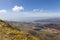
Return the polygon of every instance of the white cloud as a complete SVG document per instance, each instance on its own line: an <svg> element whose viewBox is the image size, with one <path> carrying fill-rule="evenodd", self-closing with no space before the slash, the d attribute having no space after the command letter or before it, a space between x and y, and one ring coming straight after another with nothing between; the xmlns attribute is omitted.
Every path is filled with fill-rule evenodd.
<svg viewBox="0 0 60 40"><path fill-rule="evenodd" d="M39 12L44 13L49 11L43 9L43 8L39 9L33 9L33 12Z"/></svg>
<svg viewBox="0 0 60 40"><path fill-rule="evenodd" d="M5 9L1 10L0 9L0 13L7 13L7 10L3 10Z"/></svg>
<svg viewBox="0 0 60 40"><path fill-rule="evenodd" d="M59 18L60 17L60 13L54 12L47 12L43 13L39 12L35 12L31 11L33 12L21 12L17 14L18 13L10 13L2 14L4 13L0 14L0 19L13 21L15 20L18 21L23 20L26 21L24 20L28 18L29 21L31 18L31 20L36 19L40 18L39 19L45 18L43 19L48 18L57 18L55 17ZM11 16L10 17L10 15L11 15ZM19 20L19 19L20 19L21 20Z"/></svg>
<svg viewBox="0 0 60 40"><path fill-rule="evenodd" d="M12 9L13 12L18 12L24 10L24 7L22 6L14 6Z"/></svg>
<svg viewBox="0 0 60 40"><path fill-rule="evenodd" d="M39 11L41 10L39 9L33 9L34 12Z"/></svg>

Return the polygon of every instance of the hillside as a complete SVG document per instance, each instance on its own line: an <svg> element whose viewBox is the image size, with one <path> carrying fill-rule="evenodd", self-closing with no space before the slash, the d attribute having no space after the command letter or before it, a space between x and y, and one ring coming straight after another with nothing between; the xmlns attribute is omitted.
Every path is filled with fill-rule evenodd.
<svg viewBox="0 0 60 40"><path fill-rule="evenodd" d="M60 40L60 24L45 24L35 23L31 23L19 22L12 22L10 23L9 21L9 24L13 26L13 25L20 29L21 30L25 32L28 32L30 36L31 35L35 37L40 38L40 40ZM39 30L37 29L38 30L33 29L38 27L39 28L43 27L43 28ZM40 25L40 26L39 27L39 25Z"/></svg>
<svg viewBox="0 0 60 40"><path fill-rule="evenodd" d="M27 33L25 33L21 31L15 27L13 27L7 23L1 20L0 21L0 40L40 40L40 39L31 35Z"/></svg>

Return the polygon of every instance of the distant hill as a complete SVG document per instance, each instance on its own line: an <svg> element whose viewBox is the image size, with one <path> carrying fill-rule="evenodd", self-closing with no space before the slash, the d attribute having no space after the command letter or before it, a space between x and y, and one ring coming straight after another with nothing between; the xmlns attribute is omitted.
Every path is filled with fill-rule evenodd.
<svg viewBox="0 0 60 40"><path fill-rule="evenodd" d="M38 19L33 22L37 22L38 24L38 22L45 23L60 23L60 18L47 18L49 19L38 20Z"/></svg>

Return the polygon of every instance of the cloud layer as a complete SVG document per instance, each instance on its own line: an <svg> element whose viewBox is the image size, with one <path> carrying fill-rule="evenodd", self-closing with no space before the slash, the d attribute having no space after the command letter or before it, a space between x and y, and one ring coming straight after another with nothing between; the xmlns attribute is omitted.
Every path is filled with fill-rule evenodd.
<svg viewBox="0 0 60 40"><path fill-rule="evenodd" d="M2 9L1 11L0 9L0 13L7 13L7 10Z"/></svg>
<svg viewBox="0 0 60 40"><path fill-rule="evenodd" d="M22 6L17 6L17 5L13 7L12 10L14 12L18 12L24 10L24 7Z"/></svg>
<svg viewBox="0 0 60 40"><path fill-rule="evenodd" d="M60 17L60 13L54 12L50 12L43 9L34 9L31 11L27 12L23 11L25 12L20 12L24 10L24 7L22 6L14 6L11 10L13 11L9 12L7 12L9 11L4 9L0 10L1 15L0 13L0 19L7 20L11 20L9 21L14 20L12 21L17 20L25 20L25 18L27 18L31 19L29 18L33 19L34 17L34 19L39 18L49 18L56 17L54 18L59 17Z"/></svg>

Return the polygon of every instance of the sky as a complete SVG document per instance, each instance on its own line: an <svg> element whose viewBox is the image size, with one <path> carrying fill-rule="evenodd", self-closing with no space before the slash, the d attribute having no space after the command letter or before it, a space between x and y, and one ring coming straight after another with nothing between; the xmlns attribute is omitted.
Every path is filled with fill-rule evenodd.
<svg viewBox="0 0 60 40"><path fill-rule="evenodd" d="M15 21L24 20L27 18L29 19L30 17L30 19L37 18L42 18L40 19L45 18L53 18L60 17L60 0L0 0L0 19L4 20L8 20L13 21L11 20Z"/></svg>

